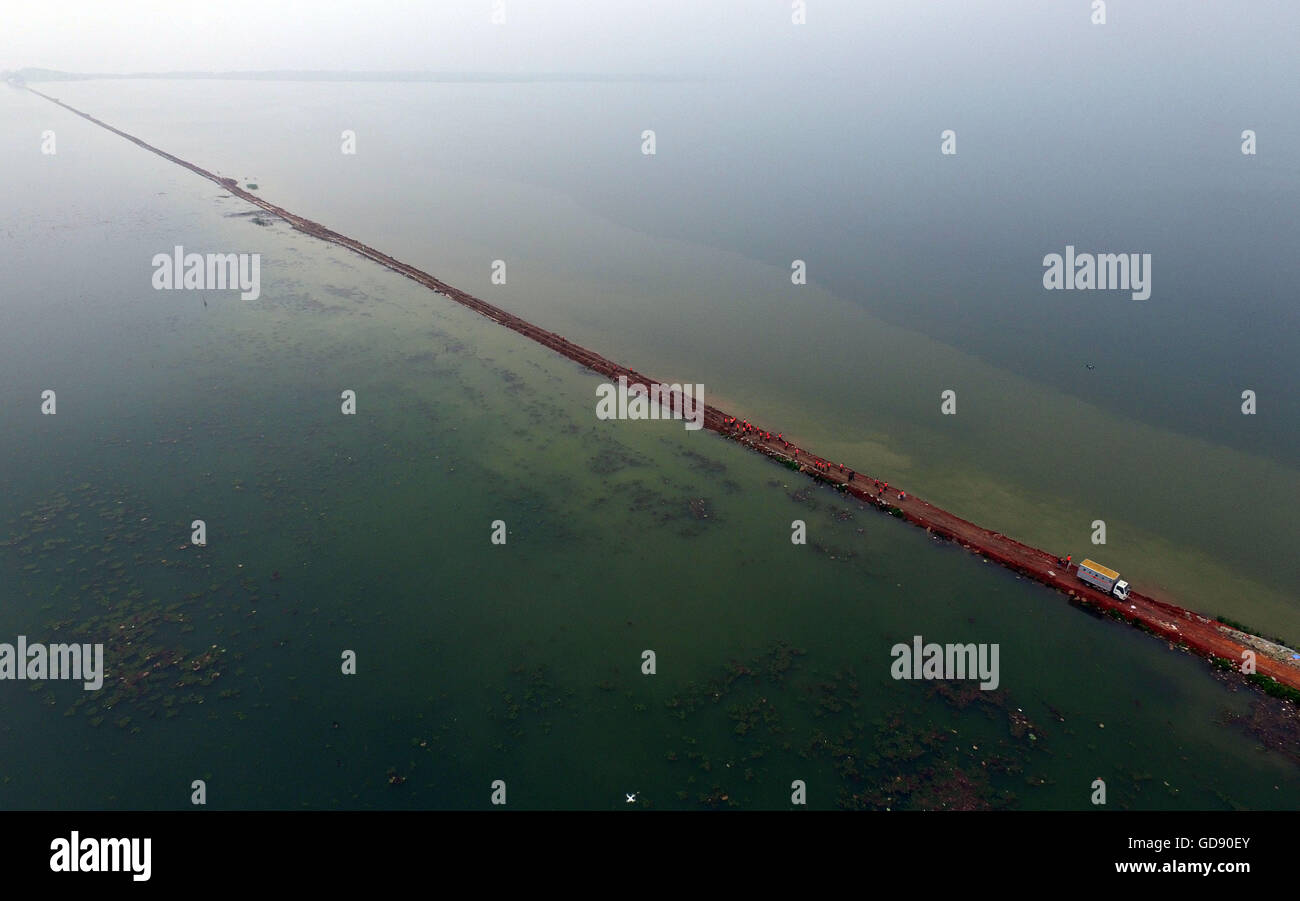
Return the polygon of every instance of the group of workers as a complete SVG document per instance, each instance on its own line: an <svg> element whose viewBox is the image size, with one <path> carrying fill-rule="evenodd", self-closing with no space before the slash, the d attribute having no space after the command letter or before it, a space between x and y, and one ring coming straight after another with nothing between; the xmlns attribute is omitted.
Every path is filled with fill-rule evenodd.
<svg viewBox="0 0 1300 901"><path fill-rule="evenodd" d="M797 462L801 450L784 439L783 433L773 433L756 427L747 420L743 420L736 417L724 417L724 424L743 437L778 442L790 452L791 458ZM810 464L819 472L828 474L836 468L845 477L846 483L852 483L857 473L841 464L832 464L825 461L817 460ZM876 489L876 498L882 498L889 487L888 483L877 479L870 479ZM906 492L899 491L897 498L901 501L906 499Z"/></svg>

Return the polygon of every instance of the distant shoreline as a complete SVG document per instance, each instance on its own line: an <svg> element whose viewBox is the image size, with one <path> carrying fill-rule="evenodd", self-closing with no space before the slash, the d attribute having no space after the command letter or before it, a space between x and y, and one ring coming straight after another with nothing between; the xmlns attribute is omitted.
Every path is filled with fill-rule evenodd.
<svg viewBox="0 0 1300 901"><path fill-rule="evenodd" d="M600 82L621 83L635 82L666 83L695 82L705 80L703 75L664 75L660 74L556 72L522 73L401 71L262 70L215 72L101 73L75 73L36 68L26 68L4 73L7 79L30 83L95 80L192 80L401 83L520 83L545 82L596 83Z"/></svg>

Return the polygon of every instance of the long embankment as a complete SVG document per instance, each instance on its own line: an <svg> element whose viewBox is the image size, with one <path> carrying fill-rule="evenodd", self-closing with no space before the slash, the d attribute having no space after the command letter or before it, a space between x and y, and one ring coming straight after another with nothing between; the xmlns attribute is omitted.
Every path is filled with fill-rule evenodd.
<svg viewBox="0 0 1300 901"><path fill-rule="evenodd" d="M972 552L1065 593L1075 603L1122 620L1170 642L1218 662L1221 667L1239 671L1247 651L1254 655L1258 682L1260 677L1300 691L1300 668L1294 660L1294 651L1229 627L1187 609L1134 592L1124 601L1084 584L1053 555L978 526L930 504L909 492L875 479L792 445L777 433L736 419L714 406L703 405L704 427L745 445L852 496L917 525ZM625 377L629 385L640 385L666 396L670 409L680 411L686 402L678 388L645 376L443 282L425 272L333 230L281 208L239 187L234 179L222 177L164 151L41 92L28 90L220 186L231 194L285 220L296 230L347 248L413 280L613 380Z"/></svg>

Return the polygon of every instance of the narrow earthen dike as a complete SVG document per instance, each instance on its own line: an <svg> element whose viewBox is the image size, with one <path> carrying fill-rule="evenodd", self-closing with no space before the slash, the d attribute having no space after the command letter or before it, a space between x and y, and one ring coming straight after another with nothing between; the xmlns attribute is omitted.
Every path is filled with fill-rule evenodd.
<svg viewBox="0 0 1300 901"><path fill-rule="evenodd" d="M1066 593L1077 603L1118 617L1169 641L1205 656L1223 658L1239 665L1246 649L1257 653L1257 672L1300 691L1300 670L1284 652L1266 653L1277 646L1232 630L1190 610L1134 592L1124 602L1084 584L1061 567L1056 557L998 533L983 529L906 492L901 499L896 485L882 495L875 480L858 472L852 479L839 465L773 437L778 433L736 427L724 411L705 404L704 427L797 468L808 475L961 545L967 550ZM287 221L294 229L350 249L556 351L613 381L624 375L629 385L640 384L648 389L660 383L530 323L355 240L277 206L239 187L233 178L223 178L157 148L39 91L28 90L142 147L217 184L230 193ZM680 405L681 396L674 396L673 404Z"/></svg>

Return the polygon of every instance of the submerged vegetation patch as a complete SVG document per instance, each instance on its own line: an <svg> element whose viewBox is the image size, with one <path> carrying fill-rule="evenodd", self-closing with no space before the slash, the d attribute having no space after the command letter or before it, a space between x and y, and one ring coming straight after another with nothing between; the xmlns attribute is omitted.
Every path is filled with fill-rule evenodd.
<svg viewBox="0 0 1300 901"><path fill-rule="evenodd" d="M47 706L66 704L64 716L83 714L94 727L106 722L138 734L143 719L176 717L185 706L203 704L209 697L234 698L241 692L236 686L214 688L232 661L224 645L195 637L198 601L229 592L232 581L211 581L205 549L167 536L186 535L185 523L161 524L135 495L124 490L104 490L85 482L67 492L58 491L8 523L8 535L0 544L0 553L22 562L18 587L28 598L47 600L41 609L48 613L60 608L61 615L26 630L54 642L104 644L104 686L95 692L44 681L31 682L31 691L43 693ZM191 590L181 599L159 599L141 578L170 570L184 572L184 580L207 590ZM244 578L239 586L248 592L254 583Z"/></svg>
<svg viewBox="0 0 1300 901"><path fill-rule="evenodd" d="M1295 698L1255 698L1245 713L1226 711L1221 718L1226 725L1238 728L1256 738L1262 745L1286 757L1292 764L1300 765L1300 710L1295 705Z"/></svg>
<svg viewBox="0 0 1300 901"><path fill-rule="evenodd" d="M519 753L519 744L548 735L549 748L569 748L568 734L608 717L621 721L631 715L641 719L645 736L655 736L663 774L653 779L660 791L635 793L638 806L718 809L785 807L790 803L792 778L806 779L817 791L817 805L849 809L996 809L1016 806L1018 785L1041 786L1049 781L1032 773L1035 752L1043 751L1043 735L1004 691L980 691L976 686L940 684L899 692L898 702L881 710L878 693L862 681L852 664L827 675L809 670L807 650L779 640L750 658L730 660L708 679L689 681L669 696L654 700L643 675L613 675L579 691L563 688L544 665L520 666L509 673L487 715L497 730L494 748L498 753Z"/></svg>

